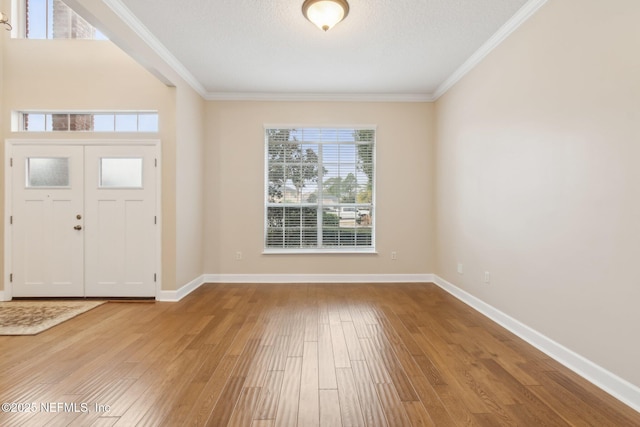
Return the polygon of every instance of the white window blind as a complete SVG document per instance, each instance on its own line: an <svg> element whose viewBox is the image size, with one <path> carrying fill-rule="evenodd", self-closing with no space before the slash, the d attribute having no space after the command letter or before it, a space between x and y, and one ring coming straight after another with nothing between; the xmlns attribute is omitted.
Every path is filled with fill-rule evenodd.
<svg viewBox="0 0 640 427"><path fill-rule="evenodd" d="M329 251L373 251L375 246L374 207L374 178L375 130L370 128L267 128L266 133L265 252Z"/></svg>

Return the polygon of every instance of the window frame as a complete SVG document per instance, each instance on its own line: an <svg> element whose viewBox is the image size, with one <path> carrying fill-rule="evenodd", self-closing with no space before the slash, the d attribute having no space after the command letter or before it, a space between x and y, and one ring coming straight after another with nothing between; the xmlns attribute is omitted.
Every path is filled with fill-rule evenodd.
<svg viewBox="0 0 640 427"><path fill-rule="evenodd" d="M264 125L263 129L264 143L264 175L263 250L264 255L281 254L377 254L376 245L376 190L377 168L376 163L377 125L357 125L353 126L337 125ZM322 203L323 198L319 197L316 203L299 202L295 203L277 203L269 202L269 167L270 163L269 154L269 130L294 130L301 131L306 130L349 130L356 131L365 130L373 132L371 163L373 170L371 186L371 203L338 203L338 209L346 207L356 208L367 206L371 213L371 221L370 225L371 235L371 244L366 246L321 246L323 213L327 206ZM310 247L298 247L288 248L267 246L269 229L268 218L269 207L312 208L316 209L317 231L316 246ZM305 141L300 141L301 144L337 144L338 142ZM346 145L357 145L357 141L352 142L340 142ZM320 180L318 187L322 195L322 185ZM317 164L322 167L322 161Z"/></svg>
<svg viewBox="0 0 640 427"><path fill-rule="evenodd" d="M37 133L58 133L62 132L79 133L135 134L155 134L160 132L160 116L157 110L91 110L21 110L12 112L12 121L11 128L12 132ZM91 116L92 120L97 116L112 117L113 123L113 128L100 130L90 129L72 129L71 122L72 116ZM33 130L25 129L26 124L25 120L27 115L41 115L45 116L44 129ZM118 122L119 116L135 117L136 130L132 129L122 130L118 129ZM141 130L141 116L153 116L157 125L154 130ZM67 116L67 125L66 129L54 129L52 124L53 116L66 116ZM47 116L52 116L48 120Z"/></svg>

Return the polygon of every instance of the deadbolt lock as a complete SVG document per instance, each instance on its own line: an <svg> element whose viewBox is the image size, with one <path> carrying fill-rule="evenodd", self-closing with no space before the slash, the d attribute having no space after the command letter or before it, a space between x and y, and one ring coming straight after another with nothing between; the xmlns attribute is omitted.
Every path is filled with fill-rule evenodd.
<svg viewBox="0 0 640 427"><path fill-rule="evenodd" d="M81 214L77 214L76 217L78 220L82 219L82 215Z"/></svg>

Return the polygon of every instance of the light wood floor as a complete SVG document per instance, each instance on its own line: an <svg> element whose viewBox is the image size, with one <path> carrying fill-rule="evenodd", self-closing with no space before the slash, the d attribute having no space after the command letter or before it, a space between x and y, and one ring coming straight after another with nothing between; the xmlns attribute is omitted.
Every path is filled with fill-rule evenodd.
<svg viewBox="0 0 640 427"><path fill-rule="evenodd" d="M0 398L1 402L49 403L63 412L0 413L0 425L51 426L191 425L238 426L454 426L547 425L640 426L640 415L431 284L267 285L235 285L205 285L178 303L108 303L37 336L0 338ZM57 403L76 404L75 412L65 412Z"/></svg>

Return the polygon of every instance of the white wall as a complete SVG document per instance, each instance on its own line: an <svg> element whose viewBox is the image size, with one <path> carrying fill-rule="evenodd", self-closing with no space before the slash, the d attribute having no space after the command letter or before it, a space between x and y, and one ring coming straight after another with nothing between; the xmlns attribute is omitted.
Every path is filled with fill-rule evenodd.
<svg viewBox="0 0 640 427"><path fill-rule="evenodd" d="M640 254L640 35L640 2L633 0L566 0L549 2L451 90L437 101L437 178L437 273L447 280L628 381L640 387L640 285L637 259ZM491 272L491 284L481 283L484 271ZM464 264L464 275L455 272L458 261Z"/></svg>

